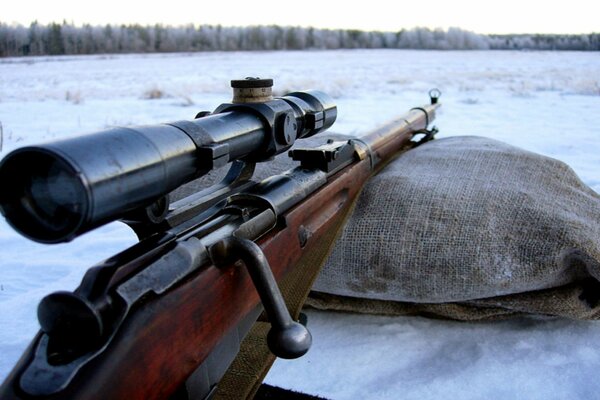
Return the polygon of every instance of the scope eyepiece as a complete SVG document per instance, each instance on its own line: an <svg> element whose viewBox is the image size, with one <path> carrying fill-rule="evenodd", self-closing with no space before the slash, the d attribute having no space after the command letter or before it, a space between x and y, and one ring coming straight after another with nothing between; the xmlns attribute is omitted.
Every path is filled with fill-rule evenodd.
<svg viewBox="0 0 600 400"><path fill-rule="evenodd" d="M35 146L28 146L9 153L0 163L0 210L7 220L18 232L35 241L46 243L66 242L91 229L123 217L132 211L148 206L183 184L202 176L211 170L236 160L251 162L264 161L289 149L295 140L313 135L330 127L336 119L337 109L330 97L319 91L293 93L261 103L223 104L212 113L192 121L180 121L160 125L110 129L88 135Z"/></svg>

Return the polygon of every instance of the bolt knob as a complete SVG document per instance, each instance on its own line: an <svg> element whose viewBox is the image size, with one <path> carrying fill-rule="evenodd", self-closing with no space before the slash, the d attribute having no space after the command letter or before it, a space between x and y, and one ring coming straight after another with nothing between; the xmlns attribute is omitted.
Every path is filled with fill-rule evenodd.
<svg viewBox="0 0 600 400"><path fill-rule="evenodd" d="M293 359L298 358L305 354L310 349L312 342L312 337L308 329L300 323L291 321L283 326L276 326L274 323L267 335L267 340L268 346L272 353L278 357L286 359Z"/></svg>

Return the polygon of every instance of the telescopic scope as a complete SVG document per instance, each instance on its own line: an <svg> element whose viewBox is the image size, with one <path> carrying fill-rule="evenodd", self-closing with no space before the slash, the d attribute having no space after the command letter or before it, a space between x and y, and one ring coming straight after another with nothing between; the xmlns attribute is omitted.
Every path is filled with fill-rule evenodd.
<svg viewBox="0 0 600 400"><path fill-rule="evenodd" d="M13 150L0 163L0 210L10 224L23 235L38 242L49 243L66 242L89 230L122 217L131 211L148 206L178 187L232 161L239 160L254 162L264 161L289 149L295 140L313 135L330 127L336 119L337 109L330 97L319 91L294 92L276 99L270 96L272 80L251 78L232 82L234 101L220 105L213 113L199 113L197 119L150 126L114 128L84 136Z"/></svg>

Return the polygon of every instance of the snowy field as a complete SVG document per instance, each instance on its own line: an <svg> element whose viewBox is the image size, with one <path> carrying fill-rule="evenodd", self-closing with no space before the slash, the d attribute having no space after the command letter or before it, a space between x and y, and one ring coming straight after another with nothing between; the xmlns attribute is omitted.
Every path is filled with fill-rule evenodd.
<svg viewBox="0 0 600 400"><path fill-rule="evenodd" d="M600 190L600 54L568 52L451 52L384 50L179 54L0 59L0 156L19 146L119 125L156 123L193 117L199 110L212 109L230 98L229 80L247 76L274 77L276 93L313 88L325 91L334 97L340 113L334 131L358 135L413 106L428 102L427 91L436 86L442 91L443 109L435 123L440 129L440 136L479 135L494 138L565 161L596 191ZM523 318L491 323L462 323L411 317L395 318L310 311L309 322L315 345L305 357L295 361L277 361L266 382L335 399L485 399L599 399L600 383L596 373L600 367L600 322L585 322L556 319ZM0 231L0 379L4 378L39 327L34 313L40 298L54 290L75 289L86 268L135 242L132 232L117 222L67 244L44 246L22 239L1 220Z"/></svg>

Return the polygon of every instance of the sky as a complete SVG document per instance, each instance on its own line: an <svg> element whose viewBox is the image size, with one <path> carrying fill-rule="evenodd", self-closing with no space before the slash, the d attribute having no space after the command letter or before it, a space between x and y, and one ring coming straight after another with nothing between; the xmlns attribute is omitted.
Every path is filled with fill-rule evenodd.
<svg viewBox="0 0 600 400"><path fill-rule="evenodd" d="M226 26L237 26L275 24L285 26L311 26L319 28L395 31L417 27L441 28L458 27L479 33L583 33L600 32L600 21L597 17L600 6L598 0L570 0L566 2L519 0L486 1L460 0L396 1L375 0L361 1L342 1L304 0L295 1L275 0L245 0L205 1L171 0L167 2L108 0L97 1L65 0L19 0L1 8L0 21L27 25L34 20L44 23L64 20L78 24L116 24L129 23L177 25L193 24L220 24Z"/></svg>

